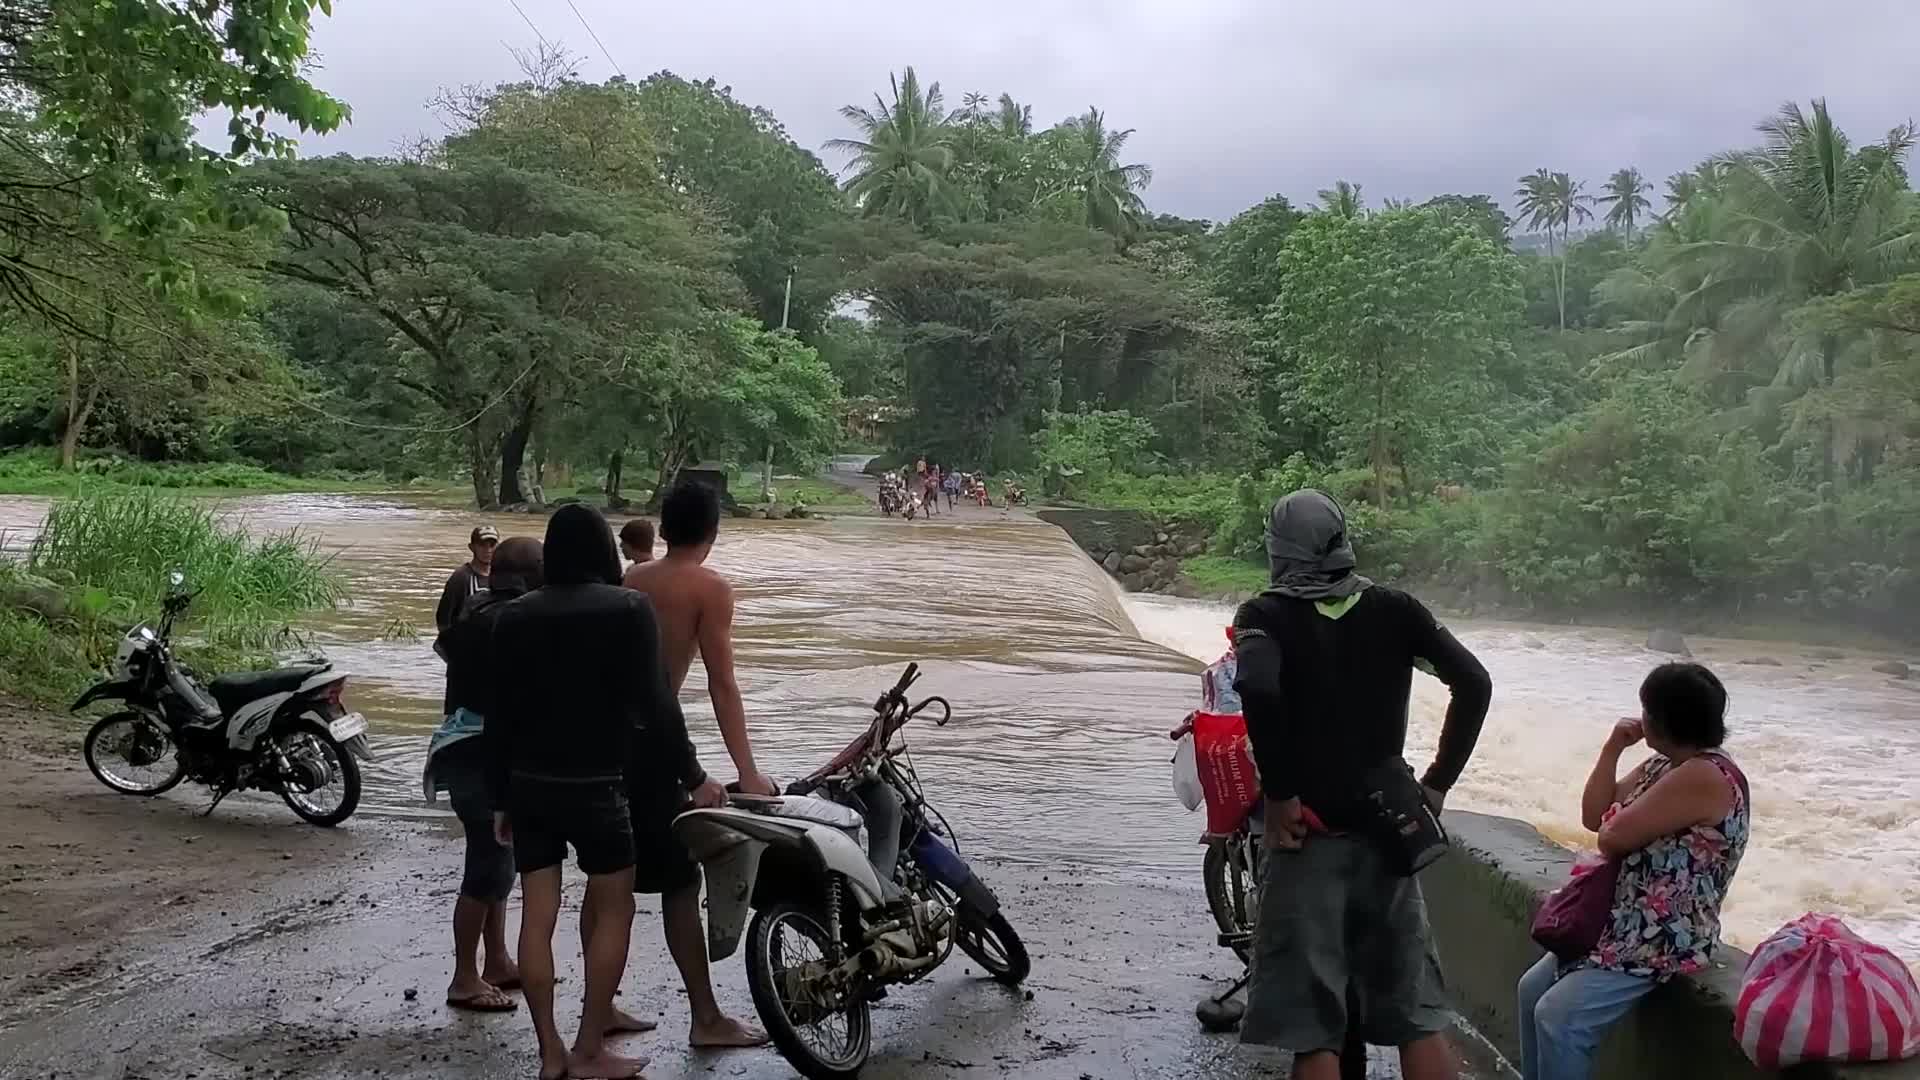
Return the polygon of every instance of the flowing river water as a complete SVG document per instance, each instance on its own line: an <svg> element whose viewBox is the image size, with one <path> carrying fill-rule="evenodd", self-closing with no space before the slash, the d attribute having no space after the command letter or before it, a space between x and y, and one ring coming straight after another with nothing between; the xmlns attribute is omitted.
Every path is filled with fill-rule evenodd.
<svg viewBox="0 0 1920 1080"><path fill-rule="evenodd" d="M711 563L736 582L739 674L761 766L778 778L808 773L861 728L873 700L911 660L927 669L919 690L951 699L954 722L906 731L931 798L948 815L968 849L1092 876L1168 871L1198 879L1200 816L1183 812L1169 789L1167 730L1198 702L1198 661L1218 655L1230 610L1223 604L1125 596L1056 528L994 513L957 523L850 518L795 522L726 521ZM1790 645L1704 640L1693 646L1730 686L1732 749L1750 775L1755 796L1754 838L1725 914L1729 938L1747 947L1804 910L1832 911L1916 964L1920 950L1920 695L1870 672L1871 660L1826 658ZM315 643L352 676L348 702L372 719L377 753L364 813L426 815L418 783L426 733L438 722L443 668L430 649L433 606L479 515L421 505L405 496L272 495L228 499L222 507L255 531L299 528L316 536L350 583L351 604L304 623ZM1626 631L1463 622L1453 627L1494 673L1496 700L1474 759L1449 805L1526 819L1560 842L1579 845L1578 795L1594 753L1616 716L1635 711L1634 687L1655 659ZM1417 679L1408 757L1419 764L1430 755L1446 702L1443 686ZM697 669L688 689L689 718L705 762L730 776ZM0 497L0 535L15 547L45 514L45 499ZM543 519L490 517L502 535L539 534ZM1765 655L1781 666L1739 664Z"/></svg>

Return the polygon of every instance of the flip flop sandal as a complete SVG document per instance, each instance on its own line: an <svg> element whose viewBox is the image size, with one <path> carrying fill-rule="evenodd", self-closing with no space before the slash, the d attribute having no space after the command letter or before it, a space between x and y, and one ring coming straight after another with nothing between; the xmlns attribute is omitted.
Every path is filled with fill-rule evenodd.
<svg viewBox="0 0 1920 1080"><path fill-rule="evenodd" d="M516 1011L519 1003L497 991L495 995L484 994L466 998L446 998L446 1006L457 1010L481 1013L506 1013Z"/></svg>

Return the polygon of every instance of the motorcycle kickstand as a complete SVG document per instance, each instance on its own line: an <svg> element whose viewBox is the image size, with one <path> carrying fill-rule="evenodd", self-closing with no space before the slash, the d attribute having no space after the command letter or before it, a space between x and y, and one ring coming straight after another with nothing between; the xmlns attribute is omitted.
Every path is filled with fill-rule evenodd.
<svg viewBox="0 0 1920 1080"><path fill-rule="evenodd" d="M215 792L212 802L200 816L205 817L210 816L220 803L233 789L229 788L218 788Z"/></svg>

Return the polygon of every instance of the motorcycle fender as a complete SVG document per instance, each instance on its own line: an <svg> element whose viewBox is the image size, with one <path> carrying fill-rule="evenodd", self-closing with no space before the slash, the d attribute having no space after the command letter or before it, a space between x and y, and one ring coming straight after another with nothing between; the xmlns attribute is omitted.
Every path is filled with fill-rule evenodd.
<svg viewBox="0 0 1920 1080"><path fill-rule="evenodd" d="M744 934L762 856L768 846L764 841L746 839L704 862L707 899L709 954L713 960L722 960L735 953Z"/></svg>
<svg viewBox="0 0 1920 1080"><path fill-rule="evenodd" d="M842 830L828 825L812 825L807 830L807 837L827 869L844 877L855 894L853 898L861 910L871 909L881 903L883 893L879 878L864 850Z"/></svg>
<svg viewBox="0 0 1920 1080"><path fill-rule="evenodd" d="M229 721L229 742L232 749L244 752L251 751L258 738L269 730L272 721L282 707L295 696L290 692L281 692L249 702L238 708Z"/></svg>
<svg viewBox="0 0 1920 1080"><path fill-rule="evenodd" d="M126 699L136 691L136 685L130 680L109 680L95 684L70 706L70 711L76 711L97 700L112 698Z"/></svg>
<svg viewBox="0 0 1920 1080"><path fill-rule="evenodd" d="M910 850L913 858L928 876L954 891L962 905L989 918L999 911L998 899L958 854L941 842L929 831L923 831L916 838Z"/></svg>

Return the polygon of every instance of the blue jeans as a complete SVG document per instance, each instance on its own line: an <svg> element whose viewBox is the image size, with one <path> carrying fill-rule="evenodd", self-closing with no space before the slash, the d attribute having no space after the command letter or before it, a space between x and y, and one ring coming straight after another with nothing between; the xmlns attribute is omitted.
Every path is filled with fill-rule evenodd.
<svg viewBox="0 0 1920 1080"><path fill-rule="evenodd" d="M1523 1080L1588 1080L1594 1055L1604 1033L1630 1011L1634 1004L1658 985L1654 979L1583 967L1560 977L1557 958L1549 953L1524 975L1518 983L1518 998Z"/></svg>

